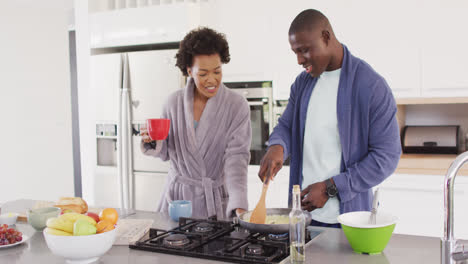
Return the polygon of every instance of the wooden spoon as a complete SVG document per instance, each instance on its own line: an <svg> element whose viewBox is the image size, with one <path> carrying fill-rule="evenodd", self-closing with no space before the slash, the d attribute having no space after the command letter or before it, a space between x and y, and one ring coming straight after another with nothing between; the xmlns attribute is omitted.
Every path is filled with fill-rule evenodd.
<svg viewBox="0 0 468 264"><path fill-rule="evenodd" d="M250 219L250 223L260 224L264 224L266 220L266 207L265 200L268 187L270 178L270 174L268 169L267 171L267 177L266 177L264 182L261 196L259 201L252 213Z"/></svg>

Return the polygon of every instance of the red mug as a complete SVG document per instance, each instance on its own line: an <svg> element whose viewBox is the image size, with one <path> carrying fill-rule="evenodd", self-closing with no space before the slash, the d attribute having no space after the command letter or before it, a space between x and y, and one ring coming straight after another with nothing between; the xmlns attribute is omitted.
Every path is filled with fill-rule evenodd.
<svg viewBox="0 0 468 264"><path fill-rule="evenodd" d="M152 141L153 140L163 140L167 138L169 132L170 126L170 119L163 119L160 118L156 119L147 119L147 128L148 134Z"/></svg>

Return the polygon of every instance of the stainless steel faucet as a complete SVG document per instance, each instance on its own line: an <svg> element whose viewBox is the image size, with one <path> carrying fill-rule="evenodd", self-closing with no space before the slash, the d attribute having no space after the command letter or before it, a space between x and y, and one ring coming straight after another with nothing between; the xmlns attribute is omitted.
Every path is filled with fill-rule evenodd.
<svg viewBox="0 0 468 264"><path fill-rule="evenodd" d="M458 155L449 168L445 177L444 184L444 236L441 240L441 264L453 264L462 262L463 264L468 258L468 252L465 252L464 249L460 252L455 252L457 245L457 241L454 237L454 225L453 216L454 206L453 208L454 201L453 197L454 191L454 185L455 177L458 171L468 160L468 151Z"/></svg>

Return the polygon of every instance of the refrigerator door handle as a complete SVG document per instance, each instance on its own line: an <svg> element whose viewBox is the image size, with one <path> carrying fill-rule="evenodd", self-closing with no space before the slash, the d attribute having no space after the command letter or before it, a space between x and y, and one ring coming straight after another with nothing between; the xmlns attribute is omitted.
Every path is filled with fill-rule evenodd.
<svg viewBox="0 0 468 264"><path fill-rule="evenodd" d="M131 123L129 127L130 116L129 118L129 93L128 59L128 54L122 54L123 68L123 75L121 95L122 95L121 106L121 113L120 117L121 121L121 132L122 146L121 150L122 154L122 174L121 178L122 186L122 209L130 209L130 196L129 192L130 188L129 165L129 155L130 151L129 146L129 141L131 125Z"/></svg>
<svg viewBox="0 0 468 264"><path fill-rule="evenodd" d="M126 114L126 147L127 145L126 152L124 154L127 161L127 165L126 178L124 182L126 183L127 199L127 209L134 209L134 181L133 172L132 133L132 104L133 104L131 96L130 64L128 54L125 54L124 74L125 80L124 85L125 98L124 98L126 102L125 106Z"/></svg>
<svg viewBox="0 0 468 264"><path fill-rule="evenodd" d="M133 151L132 136L133 131L132 120L132 114L131 109L132 111L131 102L131 90L130 88L127 92L127 128L128 126L127 139L128 144L127 153L128 174L127 172L128 180L128 194L129 192L128 201L129 207L130 209L134 209L134 185L133 162L133 154L132 149Z"/></svg>
<svg viewBox="0 0 468 264"><path fill-rule="evenodd" d="M118 158L117 162L118 174L118 185L119 205L122 209L124 205L123 188L123 177L122 164L123 160L122 153L122 101L123 76L123 55L121 55L120 64L120 78L119 82L120 84L119 91L118 114L118 120L117 129L118 127L117 136L117 146L118 152L117 150Z"/></svg>
<svg viewBox="0 0 468 264"><path fill-rule="evenodd" d="M128 110L127 112L128 104L128 91L125 87L122 91L122 114L121 118L122 130L122 162L122 188L123 204L122 209L129 209L129 177L128 173L129 169L129 161L128 157L129 149L128 135L129 137L128 124Z"/></svg>

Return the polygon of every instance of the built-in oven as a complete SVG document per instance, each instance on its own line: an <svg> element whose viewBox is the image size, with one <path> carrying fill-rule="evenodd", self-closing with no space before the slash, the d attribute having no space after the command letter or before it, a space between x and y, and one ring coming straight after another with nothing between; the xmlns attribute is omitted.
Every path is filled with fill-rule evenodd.
<svg viewBox="0 0 468 264"><path fill-rule="evenodd" d="M230 82L224 83L226 86L243 95L248 101L250 108L250 114L252 133L251 149L250 150L251 156L250 165L259 165L262 158L266 151L269 136L272 131L274 126L273 121L273 109L272 86L272 81L258 81L256 82Z"/></svg>

